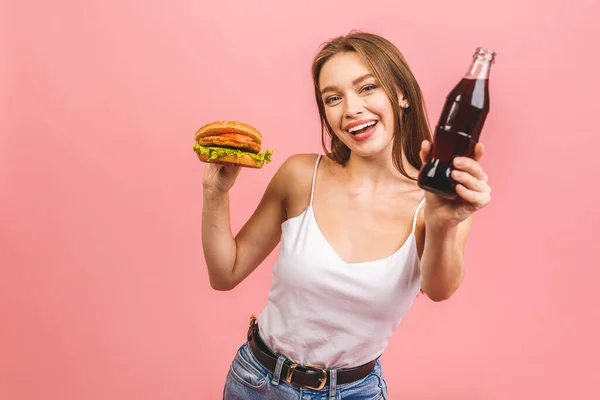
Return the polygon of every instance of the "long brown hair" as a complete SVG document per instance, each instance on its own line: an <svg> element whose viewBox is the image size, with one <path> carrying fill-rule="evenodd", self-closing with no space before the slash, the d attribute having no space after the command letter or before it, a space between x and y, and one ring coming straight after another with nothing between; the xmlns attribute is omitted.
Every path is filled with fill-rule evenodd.
<svg viewBox="0 0 600 400"><path fill-rule="evenodd" d="M322 146L329 158L343 165L347 162L350 156L350 149L337 138L327 120L325 114L325 109L319 86L319 79L322 67L332 56L344 52L355 52L360 56L385 91L392 104L394 112L394 135L392 152L393 162L402 175L414 180L405 170L402 159L402 151L410 164L417 169L421 169L421 161L419 155L421 142L425 139L431 140L431 135L421 89L402 54L397 47L388 40L378 35L364 32L353 31L348 34L332 39L324 44L314 59L312 66L312 74L317 102L322 128ZM409 104L409 108L401 108L397 93L398 89L402 93ZM325 135L326 130L331 146L331 151L327 150Z"/></svg>

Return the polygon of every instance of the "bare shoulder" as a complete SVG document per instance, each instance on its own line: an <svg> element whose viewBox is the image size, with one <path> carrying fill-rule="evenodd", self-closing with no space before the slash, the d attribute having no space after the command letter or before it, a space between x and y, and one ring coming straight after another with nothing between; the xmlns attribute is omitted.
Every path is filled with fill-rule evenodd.
<svg viewBox="0 0 600 400"><path fill-rule="evenodd" d="M283 178L290 179L295 179L299 178L302 179L308 170L312 173L317 158L317 154L303 153L292 155L285 160L280 167L277 173Z"/></svg>
<svg viewBox="0 0 600 400"><path fill-rule="evenodd" d="M274 178L281 186L285 188L285 203L286 213L288 218L294 217L301 213L309 204L314 169L318 155L307 153L301 153L292 155L284 161L278 170Z"/></svg>

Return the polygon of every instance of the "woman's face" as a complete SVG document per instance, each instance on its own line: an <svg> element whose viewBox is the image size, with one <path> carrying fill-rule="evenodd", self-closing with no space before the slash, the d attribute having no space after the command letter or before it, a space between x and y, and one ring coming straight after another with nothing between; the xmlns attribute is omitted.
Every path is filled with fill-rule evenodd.
<svg viewBox="0 0 600 400"><path fill-rule="evenodd" d="M372 75L368 68L357 54L353 52L346 52L335 55L324 64L321 71L319 85L325 110L326 118L337 137L350 149L353 154L364 157L374 156L391 147L394 131L394 114L392 105L384 90ZM400 104L405 104L401 99Z"/></svg>

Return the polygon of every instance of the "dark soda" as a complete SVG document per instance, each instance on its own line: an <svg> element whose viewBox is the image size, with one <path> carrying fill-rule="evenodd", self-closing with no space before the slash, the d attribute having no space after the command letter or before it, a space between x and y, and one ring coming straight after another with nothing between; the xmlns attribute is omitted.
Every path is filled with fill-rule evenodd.
<svg viewBox="0 0 600 400"><path fill-rule="evenodd" d="M495 52L482 48L477 48L468 71L461 80L448 95L437 125L431 150L426 163L421 170L418 177L418 185L423 189L448 199L455 199L457 195L455 189L456 183L451 177L454 157L463 156L471 157L479 138L490 107L489 92L489 75L491 66L495 58Z"/></svg>

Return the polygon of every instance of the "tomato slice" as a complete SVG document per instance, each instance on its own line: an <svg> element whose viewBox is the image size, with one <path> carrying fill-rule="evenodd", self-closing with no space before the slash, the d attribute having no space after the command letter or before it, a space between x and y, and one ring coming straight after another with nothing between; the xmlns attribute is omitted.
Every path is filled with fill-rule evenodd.
<svg viewBox="0 0 600 400"><path fill-rule="evenodd" d="M252 138L249 137L242 134L232 133L225 133L220 135L220 136L240 143L251 142L252 142Z"/></svg>

